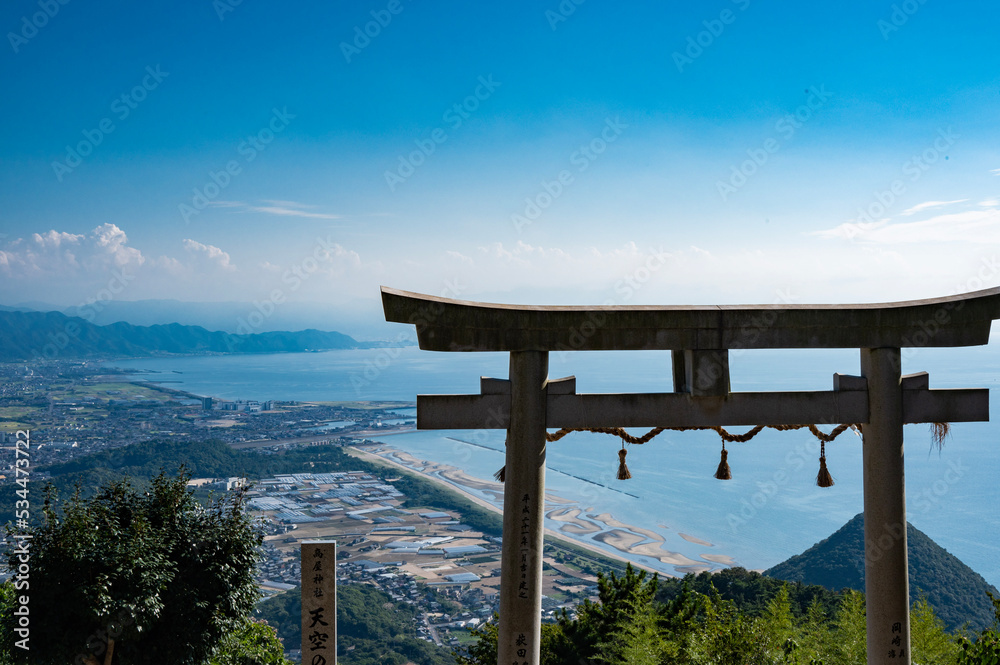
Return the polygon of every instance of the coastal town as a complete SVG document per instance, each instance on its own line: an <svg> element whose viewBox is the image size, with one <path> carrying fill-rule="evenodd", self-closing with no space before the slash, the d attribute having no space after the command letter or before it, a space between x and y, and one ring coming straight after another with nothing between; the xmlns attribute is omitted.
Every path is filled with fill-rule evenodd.
<svg viewBox="0 0 1000 665"><path fill-rule="evenodd" d="M399 477L378 478L362 472L284 475L260 480L249 492L249 507L266 521L265 558L260 574L260 586L267 594L279 593L297 587L300 579L299 543L305 540L335 539L338 544L338 584L364 583L378 587L395 601L417 606L423 619L416 630L421 637L439 644L456 647L466 639L469 629L489 620L498 609L501 540L466 525L454 511L404 509L400 504L407 498L391 484ZM561 607L570 608L596 593L596 577L565 561L566 552L557 548L546 563L546 591L542 611L550 620Z"/></svg>
<svg viewBox="0 0 1000 665"><path fill-rule="evenodd" d="M56 361L44 363L0 364L0 444L7 444L0 455L0 467L13 463L13 449L9 447L18 429L30 429L39 446L33 451L33 466L42 466L137 442L155 440L216 439L238 448L362 442L375 435L414 428L413 403L401 402L282 402L249 398L229 401L194 395L168 387L170 378L122 370L89 361ZM34 478L44 479L42 472Z"/></svg>
<svg viewBox="0 0 1000 665"><path fill-rule="evenodd" d="M468 525L459 510L442 511L431 507L403 507L408 497L394 485L402 478L401 461L416 462L397 452L390 454L374 437L414 429L414 404L403 402L287 402L247 399L229 401L197 396L149 382L147 377L86 361L0 365L0 484L14 481L16 431L31 431L33 480L44 483L52 465L139 442L221 440L234 450L251 450L266 456L301 447L336 445L366 460L386 460L381 476L363 470L277 475L257 479L200 477L189 480L192 489L219 492L247 485L247 505L264 531L263 559L256 576L263 595L270 596L297 588L301 580L299 545L303 540L332 539L338 542L338 584L368 584L419 610L418 637L453 649L471 641L469 630L491 620L498 607L501 538ZM570 608L596 594L595 557L564 542L547 548L543 613L550 621L560 608ZM493 491L501 494L503 486L496 482Z"/></svg>

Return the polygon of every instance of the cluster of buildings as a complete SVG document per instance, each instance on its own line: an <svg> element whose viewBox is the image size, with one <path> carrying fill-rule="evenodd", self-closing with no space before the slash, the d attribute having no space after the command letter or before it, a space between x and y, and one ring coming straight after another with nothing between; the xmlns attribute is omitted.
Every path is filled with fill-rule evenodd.
<svg viewBox="0 0 1000 665"><path fill-rule="evenodd" d="M262 401L252 400L241 400L229 401L217 400L211 397L204 397L202 400L202 406L203 410L210 411L214 410L253 413L259 413L263 411L271 411L274 407L275 403L271 400Z"/></svg>
<svg viewBox="0 0 1000 665"><path fill-rule="evenodd" d="M279 475L256 482L249 492L248 507L263 521L265 530L264 559L257 578L264 593L276 593L297 587L301 577L299 541L314 539L332 539L338 541L338 584L364 583L377 587L397 602L415 605L424 623L416 627L421 637L442 644L452 644L452 631L463 631L489 617L498 607L499 565L499 540L477 532L447 511L402 508L406 496L392 484L392 479L384 480L361 471Z"/></svg>

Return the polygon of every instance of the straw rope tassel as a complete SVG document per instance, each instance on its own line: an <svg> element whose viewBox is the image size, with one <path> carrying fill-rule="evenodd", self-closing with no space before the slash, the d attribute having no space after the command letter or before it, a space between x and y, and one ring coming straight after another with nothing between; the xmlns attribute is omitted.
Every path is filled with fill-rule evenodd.
<svg viewBox="0 0 1000 665"><path fill-rule="evenodd" d="M932 446L936 446L940 454L945 441L950 432L950 424L946 422L936 422L930 424L931 432Z"/></svg>
<svg viewBox="0 0 1000 665"><path fill-rule="evenodd" d="M834 485L834 481L826 465L825 446L825 442L821 442L820 467L817 477L817 485L820 487L829 487Z"/></svg>
<svg viewBox="0 0 1000 665"><path fill-rule="evenodd" d="M730 480L732 477L730 467L728 463L728 452L725 447L724 441L721 452L721 459L714 477L720 480Z"/></svg>
<svg viewBox="0 0 1000 665"><path fill-rule="evenodd" d="M623 440L622 447L618 452L619 460L619 466L617 476L617 480L623 480L630 479L632 476L626 464L626 457L627 453Z"/></svg>

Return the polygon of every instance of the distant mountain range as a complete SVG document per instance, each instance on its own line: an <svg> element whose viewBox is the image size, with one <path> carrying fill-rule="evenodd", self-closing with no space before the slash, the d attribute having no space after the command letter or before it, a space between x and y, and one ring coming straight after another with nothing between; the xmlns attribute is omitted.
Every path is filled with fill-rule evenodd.
<svg viewBox="0 0 1000 665"><path fill-rule="evenodd" d="M169 299L126 300L112 299L90 304L68 307L38 301L22 302L11 305L0 305L0 311L29 311L42 312L57 311L69 316L81 317L96 325L104 325L121 322L142 326L176 323L203 327L208 330L233 333L254 332L270 332L311 329L348 331L351 336L361 340L397 338L403 330L399 325L386 323L382 314L380 301L357 300L336 306L325 303L304 301L286 301L276 306L268 302L259 303L234 301L210 302L192 302ZM245 330L248 323L254 327L252 331Z"/></svg>
<svg viewBox="0 0 1000 665"><path fill-rule="evenodd" d="M968 622L971 628L981 631L992 623L995 614L986 591L998 594L997 589L986 582L984 578L937 544L928 536L908 523L907 528L908 558L911 602L923 595L949 629L955 629ZM864 591L864 514L858 514L832 535L799 555L794 556L768 570L764 574L778 579L820 585L833 590L848 588Z"/></svg>
<svg viewBox="0 0 1000 665"><path fill-rule="evenodd" d="M42 358L135 357L170 354L241 353L268 353L313 351L335 349L385 347L385 342L360 342L339 332L326 332L312 329L295 332L265 332L253 334L236 334L174 323L162 325L138 326L122 322L102 326L57 312L29 312L0 309L0 361L16 361Z"/></svg>

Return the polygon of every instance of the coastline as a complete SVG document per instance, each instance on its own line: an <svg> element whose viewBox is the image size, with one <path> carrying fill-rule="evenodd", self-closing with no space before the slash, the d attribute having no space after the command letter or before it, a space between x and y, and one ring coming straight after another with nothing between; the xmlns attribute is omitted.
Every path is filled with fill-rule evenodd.
<svg viewBox="0 0 1000 665"><path fill-rule="evenodd" d="M416 474L427 480L456 492L481 507L502 516L502 509L463 488L435 476L428 474L386 457L350 446L345 446L345 449L358 456L369 461L381 462ZM633 566L649 570L647 566L643 566L619 554L614 553L602 548L572 539L568 539L557 531L546 526L543 533L547 536L587 550L605 557L618 560L624 563L631 563ZM548 492L545 498L550 499ZM502 490L498 494L502 497ZM660 572L651 570L649 572Z"/></svg>
<svg viewBox="0 0 1000 665"><path fill-rule="evenodd" d="M558 528L544 527L546 536L612 559L667 576L675 576L714 570L722 566L732 565L732 558L723 554L706 554L699 560L663 548L665 541L662 535L650 530L618 521L609 513L594 514L593 508L582 508L572 501L546 490L546 518L559 524ZM455 491L479 506L498 514L503 514L497 503L502 503L504 485L470 476L460 469L445 464L429 462L415 458L407 452L382 444L376 453L351 446L344 449L364 459L381 462L416 474L427 480ZM637 558L649 558L659 561L661 566L653 567ZM713 547L711 543L694 539L700 546ZM482 497L478 492L492 496L495 503Z"/></svg>

